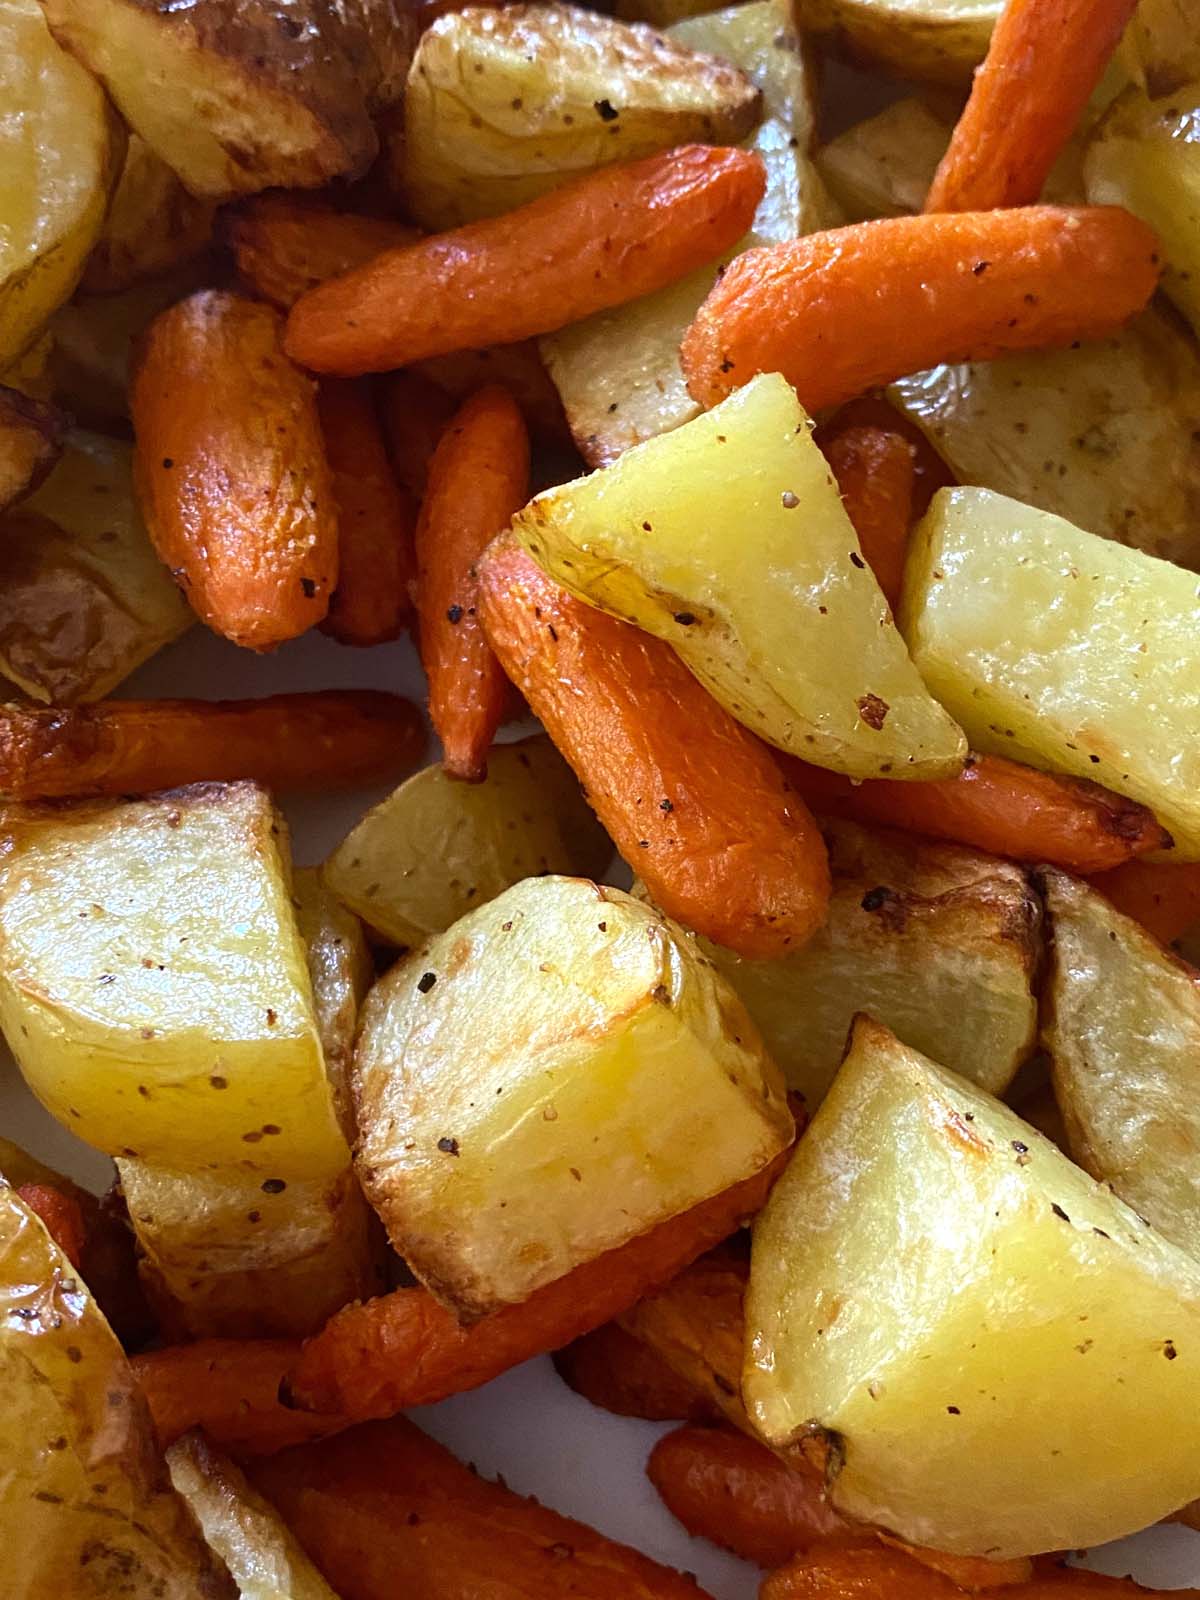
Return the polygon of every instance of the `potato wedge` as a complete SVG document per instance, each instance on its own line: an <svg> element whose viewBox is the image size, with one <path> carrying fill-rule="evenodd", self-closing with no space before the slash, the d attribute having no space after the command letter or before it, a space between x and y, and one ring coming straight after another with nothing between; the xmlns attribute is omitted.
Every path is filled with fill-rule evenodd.
<svg viewBox="0 0 1200 1600"><path fill-rule="evenodd" d="M355 1129L349 1079L359 1009L375 977L375 969L360 919L329 890L318 868L297 869L293 879L293 903L299 932L306 948L316 1021L337 1115L348 1143L353 1143Z"/></svg>
<svg viewBox="0 0 1200 1600"><path fill-rule="evenodd" d="M1042 880L1053 931L1045 1039L1072 1157L1094 1177L1106 1183L1164 1236L1194 1255L1200 1254L1200 1112L1195 1091L1200 1034L1200 976L1087 885L1060 872L1045 872Z"/></svg>
<svg viewBox="0 0 1200 1600"><path fill-rule="evenodd" d="M224 1562L239 1589L241 1600L339 1600L304 1552L300 1542L274 1507L249 1483L241 1469L198 1432L185 1435L167 1450L167 1464L174 1489L187 1500L208 1544Z"/></svg>
<svg viewBox="0 0 1200 1600"><path fill-rule="evenodd" d="M1174 837L1177 860L1200 860L1200 757L1190 733L1200 708L1196 577L1180 568L1082 531L1065 520L984 489L940 490L912 538L899 622L920 671L933 692L967 730L973 748L1097 782L1148 805Z"/></svg>
<svg viewBox="0 0 1200 1600"><path fill-rule="evenodd" d="M761 99L753 84L729 62L690 51L647 29L566 4L516 4L497 9L476 6L440 17L423 33L413 63L404 108L403 181L408 206L416 220L435 231L512 210L575 176L611 162L634 159L685 143L735 144L758 120Z"/></svg>
<svg viewBox="0 0 1200 1600"><path fill-rule="evenodd" d="M701 947L742 999L791 1087L803 1095L810 1112L823 1100L841 1062L851 1021L857 1012L868 1012L907 1042L996 1094L1003 1093L1036 1044L1038 1007L1034 984L1041 963L1040 904L1023 871L1016 865L960 848L917 841L909 836L827 821L822 828L829 851L833 890L827 924L803 948L777 961L749 961L703 939Z"/></svg>
<svg viewBox="0 0 1200 1600"><path fill-rule="evenodd" d="M299 0L284 11L267 0L219 0L214 4L181 8L170 0L43 0L43 9L55 38L101 81L129 125L196 196L221 199L270 187L318 187L335 177L361 174L376 153L377 141L368 112L366 88L377 86L377 71L365 36L329 0Z"/></svg>
<svg viewBox="0 0 1200 1600"><path fill-rule="evenodd" d="M0 869L0 1022L34 1094L74 1133L109 1153L182 1170L218 1169L258 1175L265 1195L282 1192L289 1179L335 1179L348 1160L324 1071L305 953L291 908L287 844L281 821L263 790L243 784L197 786L140 801L5 808Z"/></svg>
<svg viewBox="0 0 1200 1600"><path fill-rule="evenodd" d="M702 409L688 391L679 360L679 344L713 282L712 264L655 294L586 319L540 340L544 359L561 396L575 444L590 466L607 465L626 448L692 420ZM735 250L785 240L833 223L831 204L809 159L815 116L810 83L810 61L789 0L754 0L750 3L677 23L668 36L693 49L707 52L737 65L763 94L764 119L745 146L758 152L766 166L767 186L752 228Z"/></svg>
<svg viewBox="0 0 1200 1600"><path fill-rule="evenodd" d="M182 1500L175 1495L153 1441L149 1415L124 1353L88 1291L35 1216L6 1183L0 1182L0 1373L5 1398L0 1445L6 1467L0 1483L0 1543L8 1592L25 1600L114 1600L235 1600L236 1592L223 1568L208 1552Z"/></svg>
<svg viewBox="0 0 1200 1600"><path fill-rule="evenodd" d="M862 1017L838 1079L755 1224L742 1392L752 1419L770 1443L825 1456L830 1500L837 1510L940 1552L998 1558L1097 1544L1140 1528L1193 1497L1200 1486L1200 1417L1190 1399L1200 1358L1200 1266L996 1100L899 1043L887 1029Z"/></svg>
<svg viewBox="0 0 1200 1600"><path fill-rule="evenodd" d="M804 25L848 48L852 55L910 78L964 85L986 53L994 23L1002 8L1003 0L802 0L801 11Z"/></svg>
<svg viewBox="0 0 1200 1600"><path fill-rule="evenodd" d="M2 0L0 7L0 103L4 108L0 141L0 371L15 361L36 339L49 317L72 293L103 223L109 192L121 163L122 135L99 84L52 39L37 0Z"/></svg>
<svg viewBox="0 0 1200 1600"><path fill-rule="evenodd" d="M0 385L0 513L36 489L52 468L60 455L67 418L52 405L31 398L18 390Z"/></svg>
<svg viewBox="0 0 1200 1600"><path fill-rule="evenodd" d="M671 433L637 447L604 471L541 494L514 520L514 532L530 555L573 594L666 640L730 713L777 747L852 776L944 777L960 769L967 750L961 731L926 692L894 629L884 597L866 564L826 463L812 440L809 421L786 380L775 374L757 377L712 410Z"/></svg>
<svg viewBox="0 0 1200 1600"><path fill-rule="evenodd" d="M4 517L0 545L0 672L36 701L66 705L101 698L162 647L184 634L195 619L153 550L134 497L128 444L96 434L72 433L60 461L39 489Z"/></svg>
<svg viewBox="0 0 1200 1600"><path fill-rule="evenodd" d="M761 1170L794 1136L781 1078L738 999L671 922L623 893L575 878L549 876L524 880L397 964L366 1001L355 1057L358 1174L395 1247L432 1292L465 1319L525 1300L535 1289Z"/></svg>
<svg viewBox="0 0 1200 1600"><path fill-rule="evenodd" d="M1200 17L1194 0L1139 0L1135 15L1127 27L1116 60L1131 79L1153 99L1167 95L1188 83L1200 81Z"/></svg>
<svg viewBox="0 0 1200 1600"><path fill-rule="evenodd" d="M876 115L854 125L821 148L815 157L816 169L850 222L920 212L936 171L949 142L952 124L935 114L919 97L897 100Z"/></svg>
<svg viewBox="0 0 1200 1600"><path fill-rule="evenodd" d="M189 195L176 174L136 133L128 138L123 166L99 236L88 259L81 281L83 291L102 295L123 291L148 278L156 277L202 254L209 247L215 210L213 203Z"/></svg>
<svg viewBox="0 0 1200 1600"><path fill-rule="evenodd" d="M552 872L599 878L610 861L614 849L588 807L571 770L543 734L492 748L485 780L473 786L448 779L439 763L421 770L365 816L324 864L323 879L333 894L380 936L399 947L417 946L524 878Z"/></svg>
<svg viewBox="0 0 1200 1600"><path fill-rule="evenodd" d="M1101 122L1087 150L1083 169L1089 202L1121 205L1149 223L1159 233L1166 260L1162 286L1200 335L1200 80L1180 87L1164 99L1155 102L1133 87L1120 96Z"/></svg>

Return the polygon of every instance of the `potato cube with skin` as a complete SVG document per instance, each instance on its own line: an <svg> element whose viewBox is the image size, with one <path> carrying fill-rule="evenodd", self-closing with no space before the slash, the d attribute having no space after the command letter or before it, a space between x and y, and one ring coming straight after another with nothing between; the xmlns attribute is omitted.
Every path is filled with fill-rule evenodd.
<svg viewBox="0 0 1200 1600"><path fill-rule="evenodd" d="M973 748L1092 780L1149 806L1174 837L1176 859L1200 860L1200 751L1193 736L1200 710L1200 580L1191 572L1083 531L1062 519L983 489L940 490L912 537L900 617L901 628L928 687L967 730Z"/></svg>
<svg viewBox="0 0 1200 1600"><path fill-rule="evenodd" d="M356 1053L357 1164L364 1188L397 1249L430 1290L466 1319L525 1299L539 1287L761 1169L790 1142L794 1129L781 1078L740 1002L675 925L620 891L551 875L521 882L398 964L367 997Z"/></svg>
<svg viewBox="0 0 1200 1600"><path fill-rule="evenodd" d="M292 1179L332 1179L346 1167L347 1151L326 1078L304 949L291 907L287 845L281 820L264 792L251 783L200 785L136 801L5 808L0 879L0 1023L30 1087L53 1114L78 1136L109 1153L185 1171L216 1169L252 1174L273 1188Z"/></svg>
<svg viewBox="0 0 1200 1600"><path fill-rule="evenodd" d="M550 575L579 598L663 638L734 717L783 750L854 777L941 778L960 771L967 752L963 733L926 690L899 636L796 395L780 375L759 375L705 415L634 449L603 471L544 492L519 513L512 528L523 546Z"/></svg>
<svg viewBox="0 0 1200 1600"><path fill-rule="evenodd" d="M400 948L418 945L522 879L547 872L599 877L612 859L613 846L591 812L570 769L544 734L491 749L486 778L473 786L448 778L439 763L415 774L365 816L323 866L326 886L380 935Z"/></svg>
<svg viewBox="0 0 1200 1600"><path fill-rule="evenodd" d="M997 1100L901 1044L881 1025L860 1018L838 1078L754 1225L743 1393L752 1421L773 1445L823 1457L834 1509L939 1552L1000 1558L1098 1544L1141 1528L1176 1509L1200 1490L1200 1414L1192 1401L1200 1365L1200 1267Z"/></svg>

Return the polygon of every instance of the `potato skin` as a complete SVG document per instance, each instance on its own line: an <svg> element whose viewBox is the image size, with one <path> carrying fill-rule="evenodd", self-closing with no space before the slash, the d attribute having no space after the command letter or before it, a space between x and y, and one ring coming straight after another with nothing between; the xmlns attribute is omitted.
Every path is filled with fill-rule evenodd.
<svg viewBox="0 0 1200 1600"><path fill-rule="evenodd" d="M282 353L282 317L272 308L223 291L202 291L163 313L149 328L137 360L130 399L135 435L135 479L142 508L159 555L172 570L198 614L213 630L250 649L267 650L306 631L324 617L337 579L337 524L333 488L316 410L314 385Z"/></svg>
<svg viewBox="0 0 1200 1600"><path fill-rule="evenodd" d="M19 391L0 385L0 511L37 488L58 458L67 418L53 406L27 396Z"/></svg>

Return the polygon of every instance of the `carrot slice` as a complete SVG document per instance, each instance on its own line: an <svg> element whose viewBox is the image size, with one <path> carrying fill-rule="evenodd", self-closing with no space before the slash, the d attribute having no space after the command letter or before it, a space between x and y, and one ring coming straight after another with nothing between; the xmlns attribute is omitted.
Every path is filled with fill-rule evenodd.
<svg viewBox="0 0 1200 1600"><path fill-rule="evenodd" d="M323 619L337 578L337 521L331 480L316 410L314 386L283 354L283 321L273 308L230 293L203 290L163 312L146 331L131 387L131 410L136 442L134 465L139 499L153 542L200 617L215 631L246 647L268 651Z"/></svg>
<svg viewBox="0 0 1200 1600"><path fill-rule="evenodd" d="M939 166L925 204L926 212L959 212L1028 205L1037 200L1054 163L1078 123L1136 6L1137 0L1009 0L995 26L986 58L975 74L971 94Z"/></svg>
<svg viewBox="0 0 1200 1600"><path fill-rule="evenodd" d="M606 1323L554 1354L554 1367L569 1387L593 1404L615 1414L655 1421L682 1421L712 1423L720 1420L720 1412L692 1385L680 1377L645 1344L615 1323Z"/></svg>
<svg viewBox="0 0 1200 1600"><path fill-rule="evenodd" d="M1117 909L1141 923L1154 937L1166 945L1186 934L1200 919L1200 864L1132 861L1091 878L1091 886L1106 896Z"/></svg>
<svg viewBox="0 0 1200 1600"><path fill-rule="evenodd" d="M285 193L269 193L256 196L233 211L223 227L241 278L260 296L286 311L304 293L328 279L363 265L385 250L403 247L420 239L420 230L388 219L342 212L312 199Z"/></svg>
<svg viewBox="0 0 1200 1600"><path fill-rule="evenodd" d="M1044 773L999 757L975 755L955 778L930 782L871 780L857 784L839 775L782 756L779 760L790 781L816 811L857 821L891 826L1023 861L1051 863L1083 875L1104 872L1149 851L1166 847L1171 839L1147 808L1086 781Z"/></svg>
<svg viewBox="0 0 1200 1600"><path fill-rule="evenodd" d="M338 580L322 629L347 645L370 646L393 639L401 633L411 612L410 587L415 575L414 532L415 508L393 474L368 386L359 380L325 380L318 391L318 407L323 437L332 475L338 527Z"/></svg>
<svg viewBox="0 0 1200 1600"><path fill-rule="evenodd" d="M847 513L859 538L862 552L893 612L898 604L913 513L916 470L915 449L900 433L880 426L850 423L835 428L818 441L837 482Z"/></svg>
<svg viewBox="0 0 1200 1600"><path fill-rule="evenodd" d="M464 1327L424 1289L404 1289L339 1311L305 1346L286 1387L291 1404L356 1420L385 1416L476 1387L532 1356L556 1349L623 1312L645 1294L662 1285L759 1209L787 1158L786 1152L756 1175L573 1270L525 1300Z"/></svg>
<svg viewBox="0 0 1200 1600"><path fill-rule="evenodd" d="M256 700L221 702L175 700L105 701L68 708L41 708L12 704L0 707L0 795L19 801L143 793L197 782L250 778L279 790L353 787L397 777L421 757L426 736L417 707L400 697L375 691L346 690L282 695Z"/></svg>
<svg viewBox="0 0 1200 1600"><path fill-rule="evenodd" d="M723 253L747 229L765 187L764 169L757 154L729 148L684 146L639 161L603 167L503 216L487 219L381 255L369 264L311 290L296 303L289 320L286 349L295 360L318 371L350 375L405 366L425 357L532 337L663 287Z"/></svg>
<svg viewBox="0 0 1200 1600"><path fill-rule="evenodd" d="M430 717L443 744L445 769L451 776L474 782L486 776L486 755L505 711L508 683L503 670L484 633L479 611L478 561L493 538L506 529L529 495L529 441L519 408L506 389L493 385L470 397L460 409L439 442L432 461L416 534L420 655L428 678Z"/></svg>
<svg viewBox="0 0 1200 1600"><path fill-rule="evenodd" d="M475 1473L403 1417L359 1427L336 1439L305 1446L251 1465L251 1478L288 1520L313 1561L345 1600L390 1600L411 1594L425 1600L478 1600L483 1595L583 1600L704 1600L694 1580Z"/></svg>
<svg viewBox="0 0 1200 1600"><path fill-rule="evenodd" d="M29 1209L37 1215L58 1247L75 1268L80 1268L87 1232L83 1211L78 1200L65 1190L44 1183L32 1182L17 1187L16 1193Z"/></svg>
<svg viewBox="0 0 1200 1600"><path fill-rule="evenodd" d="M808 938L824 919L830 887L823 841L804 805L789 793L768 750L713 700L665 643L579 602L555 583L508 538L493 545L480 568L484 626L500 661L577 775L603 824L664 912L746 956L776 955Z"/></svg>
<svg viewBox="0 0 1200 1600"><path fill-rule="evenodd" d="M1059 347L1109 334L1145 305L1154 291L1159 271L1158 239L1146 225L1118 207L1064 209L1035 205L1015 210L884 218L747 251L728 265L685 335L680 352L690 392L709 407L760 372L781 371L810 413L841 403L873 387L940 362L990 358L1009 351Z"/></svg>

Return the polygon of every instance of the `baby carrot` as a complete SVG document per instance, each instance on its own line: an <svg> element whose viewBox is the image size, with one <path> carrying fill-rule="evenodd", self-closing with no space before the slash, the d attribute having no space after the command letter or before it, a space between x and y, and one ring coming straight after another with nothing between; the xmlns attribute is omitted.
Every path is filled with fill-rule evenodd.
<svg viewBox="0 0 1200 1600"><path fill-rule="evenodd" d="M402 367L425 357L532 337L657 290L720 255L747 229L766 184L760 157L734 148L684 146L637 161L603 167L504 215L471 224L383 254L366 265L309 291L292 308L286 343L291 358L315 370L350 375Z"/></svg>
<svg viewBox="0 0 1200 1600"><path fill-rule="evenodd" d="M848 515L859 538L861 550L893 612L898 604L913 513L915 481L915 449L900 433L877 425L849 424L833 428L827 436L818 440L836 480Z"/></svg>
<svg viewBox="0 0 1200 1600"><path fill-rule="evenodd" d="M486 754L505 712L507 677L485 636L479 614L479 582L476 565L490 541L505 529L529 495L529 442L520 411L507 389L494 385L468 398L446 429L433 455L416 534L420 655L428 678L430 717L443 744L445 768L450 775L473 782L486 776Z"/></svg>
<svg viewBox="0 0 1200 1600"><path fill-rule="evenodd" d="M1159 265L1157 237L1146 225L1119 208L1027 207L1013 210L883 218L747 251L732 261L707 298L681 342L681 358L691 394L709 407L760 372L781 371L810 413L844 402L864 391L939 362L991 358L1008 351L1059 347L1109 334L1145 305L1156 287Z"/></svg>
<svg viewBox="0 0 1200 1600"><path fill-rule="evenodd" d="M1139 922L1156 938L1166 945L1180 937L1200 921L1200 864L1132 861L1090 878L1091 885L1108 898L1117 909Z"/></svg>
<svg viewBox="0 0 1200 1600"><path fill-rule="evenodd" d="M16 1193L29 1209L37 1215L56 1244L72 1265L78 1268L81 1264L86 1240L86 1225L80 1202L66 1189L38 1182L30 1182L17 1187Z"/></svg>
<svg viewBox="0 0 1200 1600"><path fill-rule="evenodd" d="M284 193L265 193L252 198L234 210L224 228L241 279L260 296L286 311L301 295L327 279L357 268L386 250L408 245L421 237L418 229L390 220L344 212L310 198Z"/></svg>
<svg viewBox="0 0 1200 1600"><path fill-rule="evenodd" d="M430 463L439 440L456 409L454 400L439 384L415 370L409 369L390 374L380 381L380 412L388 455L397 480L419 505L425 494Z"/></svg>
<svg viewBox="0 0 1200 1600"><path fill-rule="evenodd" d="M616 1323L610 1322L581 1337L555 1354L554 1367L569 1387L593 1404L615 1414L657 1421L718 1422L721 1416L700 1391L678 1375L655 1352Z"/></svg>

